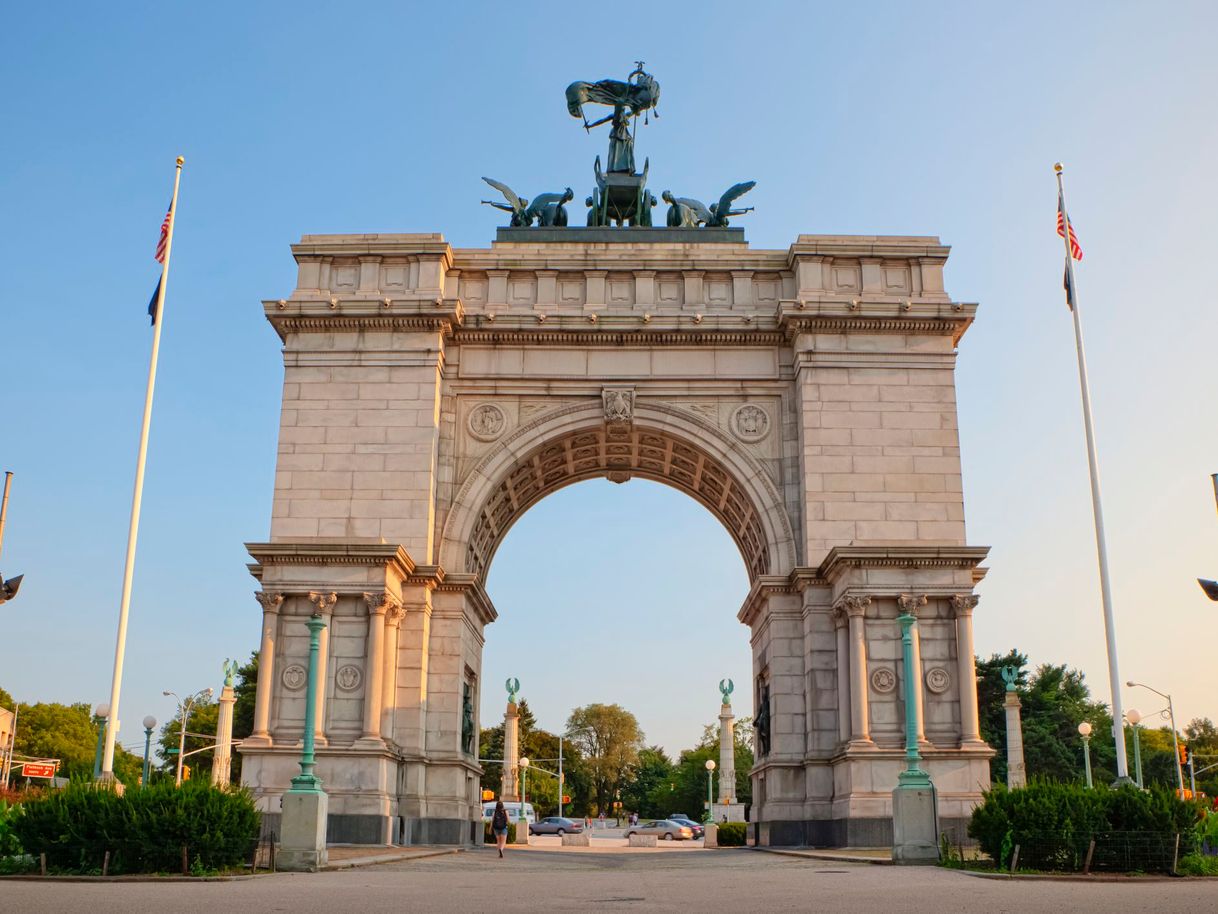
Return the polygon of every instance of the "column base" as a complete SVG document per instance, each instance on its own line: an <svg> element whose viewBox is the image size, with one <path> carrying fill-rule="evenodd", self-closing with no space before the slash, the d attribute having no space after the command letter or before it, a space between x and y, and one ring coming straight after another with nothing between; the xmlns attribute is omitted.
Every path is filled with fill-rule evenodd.
<svg viewBox="0 0 1218 914"><path fill-rule="evenodd" d="M860 751L875 750L877 747L873 740L869 738L856 738L848 741L845 745L846 751Z"/></svg>
<svg viewBox="0 0 1218 914"><path fill-rule="evenodd" d="M352 744L352 748L363 749L367 749L382 750L386 748L386 743L380 736L362 736Z"/></svg>
<svg viewBox="0 0 1218 914"><path fill-rule="evenodd" d="M273 742L268 732L263 734L252 734L241 741L241 748L266 748L272 746Z"/></svg>
<svg viewBox="0 0 1218 914"><path fill-rule="evenodd" d="M961 741L959 745L959 749L970 750L983 750L990 749L989 745L983 740L978 737L974 739L966 739Z"/></svg>

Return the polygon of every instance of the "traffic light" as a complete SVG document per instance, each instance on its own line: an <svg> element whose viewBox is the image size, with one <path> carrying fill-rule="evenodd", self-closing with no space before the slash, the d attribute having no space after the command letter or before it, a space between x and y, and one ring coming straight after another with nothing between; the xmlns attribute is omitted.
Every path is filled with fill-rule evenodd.
<svg viewBox="0 0 1218 914"><path fill-rule="evenodd" d="M483 802L492 801L495 797L494 791L489 789L483 789L481 793L481 797Z"/></svg>
<svg viewBox="0 0 1218 914"><path fill-rule="evenodd" d="M184 781L190 779L191 773L191 766L183 764L182 769L182 778Z"/></svg>
<svg viewBox="0 0 1218 914"><path fill-rule="evenodd" d="M1178 750L1179 760L1181 765L1187 765L1189 756L1188 753L1188 747L1186 743L1180 742L1182 743L1178 743Z"/></svg>

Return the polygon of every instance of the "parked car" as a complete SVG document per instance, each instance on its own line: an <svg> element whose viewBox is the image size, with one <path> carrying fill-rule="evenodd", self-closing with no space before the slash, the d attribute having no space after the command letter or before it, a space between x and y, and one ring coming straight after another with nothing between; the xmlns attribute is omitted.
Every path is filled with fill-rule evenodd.
<svg viewBox="0 0 1218 914"><path fill-rule="evenodd" d="M565 817L547 817L529 825L530 835L556 835L561 836L568 833L575 834L583 833L583 824Z"/></svg>
<svg viewBox="0 0 1218 914"><path fill-rule="evenodd" d="M630 827L625 834L628 839L632 835L655 835L666 840L691 840L694 836L691 828L675 821L667 820L650 820L639 825Z"/></svg>
<svg viewBox="0 0 1218 914"><path fill-rule="evenodd" d="M700 839L704 837L705 829L703 824L694 821L683 815L669 815L669 820L689 827L693 833L694 839Z"/></svg>

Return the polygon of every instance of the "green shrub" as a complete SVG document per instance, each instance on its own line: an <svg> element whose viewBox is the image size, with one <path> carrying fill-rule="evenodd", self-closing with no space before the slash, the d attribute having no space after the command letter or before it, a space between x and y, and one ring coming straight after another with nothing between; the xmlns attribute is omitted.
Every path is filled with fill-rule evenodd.
<svg viewBox="0 0 1218 914"><path fill-rule="evenodd" d="M484 843L494 845L496 842L495 836L492 831L491 823L488 821L484 823ZM509 822L507 830L507 843L515 843L516 837L517 828L516 823Z"/></svg>
<svg viewBox="0 0 1218 914"><path fill-rule="evenodd" d="M746 846L747 823L738 822L720 823L718 827L717 840L719 846L726 847Z"/></svg>
<svg viewBox="0 0 1218 914"><path fill-rule="evenodd" d="M180 872L182 864L182 849L185 845L192 872L206 872L240 865L248 860L260 832L260 816L248 791L240 788L219 789L204 781L185 781L180 788L167 781L129 790L122 796L87 782L74 782L65 789L22 804L13 829L27 854L46 853L48 867L71 872L95 872L101 869L105 853L110 852L109 873Z"/></svg>
<svg viewBox="0 0 1218 914"><path fill-rule="evenodd" d="M1177 868L1177 874L1187 876L1213 876L1218 877L1218 856L1212 856L1200 854L1191 854L1180 859Z"/></svg>
<svg viewBox="0 0 1218 914"><path fill-rule="evenodd" d="M1139 790L1131 785L1117 789L1088 789L1080 785L1035 782L1026 787L1010 790L1000 785L985 793L982 804L973 811L968 830L999 868L1007 866L1017 844L1020 848L1019 865L1031 869L1072 871L1082 869L1091 839L1097 842L1091 866L1117 870L1169 868L1175 849L1175 834L1182 835L1182 853L1192 849L1195 837L1196 806L1179 799L1166 789Z"/></svg>
<svg viewBox="0 0 1218 914"><path fill-rule="evenodd" d="M13 826L18 813L19 807L11 804L0 798L0 858L14 856L20 854L22 849Z"/></svg>

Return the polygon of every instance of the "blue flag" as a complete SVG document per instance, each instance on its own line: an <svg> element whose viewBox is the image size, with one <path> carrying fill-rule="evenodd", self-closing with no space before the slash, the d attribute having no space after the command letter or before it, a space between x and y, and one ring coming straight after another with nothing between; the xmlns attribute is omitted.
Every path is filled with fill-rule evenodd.
<svg viewBox="0 0 1218 914"><path fill-rule="evenodd" d="M155 326L157 319L157 304L161 288L161 279L158 277L158 282L150 300L147 311L150 318L151 325Z"/></svg>

